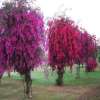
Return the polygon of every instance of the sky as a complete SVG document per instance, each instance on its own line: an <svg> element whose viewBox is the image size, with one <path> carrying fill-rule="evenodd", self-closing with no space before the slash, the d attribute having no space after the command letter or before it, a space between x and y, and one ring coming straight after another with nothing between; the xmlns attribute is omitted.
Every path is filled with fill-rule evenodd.
<svg viewBox="0 0 100 100"><path fill-rule="evenodd" d="M66 16L71 17L71 19L72 19L80 26L84 28L89 32L91 33L89 34L94 34L98 37L96 38L100 38L100 12L99 14L100 10L100 0L37 0L38 4L43 12L45 17L47 18L49 17L53 17L57 15L57 13L61 14L63 14L59 12L63 12L65 11Z"/></svg>
<svg viewBox="0 0 100 100"><path fill-rule="evenodd" d="M62 15L63 13L61 12L65 12L65 15L69 17L71 17L71 19L73 19L79 26L84 28L91 34L93 34L97 36L97 38L100 38L100 12L99 14L100 10L99 12L100 8L100 0L37 0L37 4L41 9L41 10L43 13L46 20L49 17L53 17L58 15ZM1 2L6 0L0 0L0 4L3 3Z"/></svg>

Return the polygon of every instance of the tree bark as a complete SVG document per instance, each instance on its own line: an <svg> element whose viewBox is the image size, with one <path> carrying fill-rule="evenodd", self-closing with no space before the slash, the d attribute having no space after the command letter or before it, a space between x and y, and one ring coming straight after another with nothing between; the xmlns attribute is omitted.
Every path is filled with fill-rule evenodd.
<svg viewBox="0 0 100 100"><path fill-rule="evenodd" d="M80 64L78 64L78 66L76 68L76 78L79 79L80 77Z"/></svg>
<svg viewBox="0 0 100 100"><path fill-rule="evenodd" d="M25 78L25 85L26 83L25 88L25 93L28 98L32 98L32 81L30 71L28 71L27 73L26 71Z"/></svg>
<svg viewBox="0 0 100 100"><path fill-rule="evenodd" d="M0 83L1 85L1 80L3 75L1 73L0 78Z"/></svg>
<svg viewBox="0 0 100 100"><path fill-rule="evenodd" d="M8 70L8 76L10 79L11 75L10 72Z"/></svg>
<svg viewBox="0 0 100 100"><path fill-rule="evenodd" d="M56 82L56 84L60 86L63 85L63 80L64 68L61 68L57 70L57 74L58 76Z"/></svg>
<svg viewBox="0 0 100 100"><path fill-rule="evenodd" d="M73 69L72 65L71 67L70 65L70 71L72 74Z"/></svg>

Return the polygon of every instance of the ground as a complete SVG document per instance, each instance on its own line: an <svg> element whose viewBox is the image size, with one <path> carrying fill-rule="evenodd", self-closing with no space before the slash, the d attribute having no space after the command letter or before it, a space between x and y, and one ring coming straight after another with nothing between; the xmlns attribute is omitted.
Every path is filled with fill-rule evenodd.
<svg viewBox="0 0 100 100"><path fill-rule="evenodd" d="M81 75L80 79L76 79L75 76L75 72L71 73L67 70L64 75L64 85L60 87L56 86L55 84L55 80L57 76L56 73L54 73L50 72L48 78L44 76L44 73L39 71L32 72L32 78L33 82L32 87L32 96L33 96L31 100L100 100L100 71L98 70L94 72L90 73L86 73L83 71L82 70L80 75ZM2 82L0 86L0 100L27 100L29 99L25 98L24 93L23 81L21 79L19 75L14 73L14 74L11 75L11 78L9 78L6 76L3 77Z"/></svg>

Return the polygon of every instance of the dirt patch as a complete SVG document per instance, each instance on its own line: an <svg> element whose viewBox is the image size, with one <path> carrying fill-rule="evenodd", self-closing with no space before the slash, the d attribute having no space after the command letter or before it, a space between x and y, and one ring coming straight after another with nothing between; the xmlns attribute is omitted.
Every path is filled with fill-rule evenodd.
<svg viewBox="0 0 100 100"><path fill-rule="evenodd" d="M87 87L85 88L81 86L60 86L62 87L56 86L50 86L46 89L49 91L55 92L59 91L57 92L63 92L76 93L80 93L80 94L84 93L90 89L90 88Z"/></svg>
<svg viewBox="0 0 100 100"><path fill-rule="evenodd" d="M82 95L80 96L78 100L100 100L100 86L96 86L98 87L94 87L90 89Z"/></svg>
<svg viewBox="0 0 100 100"><path fill-rule="evenodd" d="M100 86L90 87L92 86L63 86L59 87L54 85L53 87L52 85L50 86L34 85L33 83L32 88L33 92L32 95L33 93L32 97L33 95L34 100L100 100ZM7 80L3 80L1 85L0 86L0 100L27 100L24 97L23 85L22 81L14 80L10 79L12 80L8 79L10 80L5 79Z"/></svg>

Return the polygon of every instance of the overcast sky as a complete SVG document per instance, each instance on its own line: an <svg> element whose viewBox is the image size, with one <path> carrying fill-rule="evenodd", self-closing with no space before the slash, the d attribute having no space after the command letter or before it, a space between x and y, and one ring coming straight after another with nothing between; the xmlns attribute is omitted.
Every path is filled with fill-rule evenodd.
<svg viewBox="0 0 100 100"><path fill-rule="evenodd" d="M51 17L55 15L55 13L61 11L61 12L65 10L66 9L67 9L66 11L66 15L70 17L81 26L86 29L92 34L95 34L99 39L100 37L100 0L37 0L39 5L41 8L43 12L45 17Z"/></svg>
<svg viewBox="0 0 100 100"><path fill-rule="evenodd" d="M51 17L55 16L57 12L62 12L66 10L66 15L72 18L77 23L88 31L92 34L95 34L99 39L100 37L100 13L99 15L100 11L100 0L37 0L37 3L41 9L43 13L45 18ZM3 3L1 2L6 0L0 0L0 3Z"/></svg>

